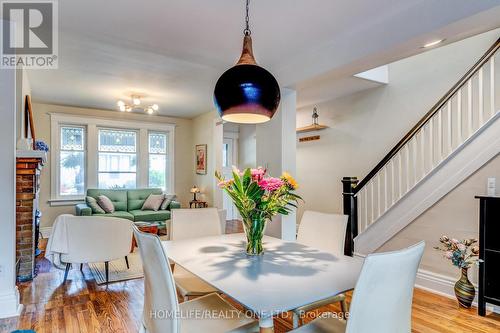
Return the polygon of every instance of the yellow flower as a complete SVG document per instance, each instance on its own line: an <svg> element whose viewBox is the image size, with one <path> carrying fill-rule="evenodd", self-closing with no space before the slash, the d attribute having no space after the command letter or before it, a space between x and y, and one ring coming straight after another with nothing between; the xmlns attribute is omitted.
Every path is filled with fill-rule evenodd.
<svg viewBox="0 0 500 333"><path fill-rule="evenodd" d="M281 175L282 180L283 180L290 185L291 188L295 190L298 188L298 184L294 178L287 172L283 172L282 177Z"/></svg>

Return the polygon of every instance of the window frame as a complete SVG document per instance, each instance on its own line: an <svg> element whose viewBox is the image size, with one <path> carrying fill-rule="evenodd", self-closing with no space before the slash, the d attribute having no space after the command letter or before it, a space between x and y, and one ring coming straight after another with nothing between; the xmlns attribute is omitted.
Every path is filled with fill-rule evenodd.
<svg viewBox="0 0 500 333"><path fill-rule="evenodd" d="M110 129L133 130L137 132L137 153L136 188L144 188L149 187L149 132L155 132L167 135L167 145L166 182L169 186L165 189L167 194L175 194L175 129L176 125L171 123L165 123L130 120L114 120L106 118L91 117L76 115L57 113L49 113L51 121L51 151L50 155L51 171L51 185L49 202L51 206L70 205L83 201L85 196L59 196L60 158L60 127L65 126L85 127L85 187L85 193L88 188L97 188L98 184L98 129Z"/></svg>
<svg viewBox="0 0 500 333"><path fill-rule="evenodd" d="M88 139L87 130L86 126L77 124L60 123L58 124L57 133L58 138L57 141L57 153L51 155L56 155L56 163L51 165L56 166L57 172L57 176L55 180L56 184L55 193L56 191L56 198L60 200L73 200L81 198L81 195L61 195L60 190L61 181L60 180L60 173L61 153L62 151L69 152L69 150L61 150L61 131L63 127L83 128L83 141L84 149L82 150L84 154L84 193L86 190L87 179L88 175L87 170L88 162L87 164L88 152Z"/></svg>
<svg viewBox="0 0 500 333"><path fill-rule="evenodd" d="M130 174L135 173L135 178L136 188L141 188L137 185L139 185L139 152L141 144L139 137L140 137L140 131L135 129L127 128L114 128L98 126L97 129L97 139L96 137L97 145L97 149L96 147L97 153L96 157L97 171L97 186L99 189L99 173L128 173ZM104 172L99 170L99 153L104 153L107 151L100 151L100 137L99 133L101 130L120 131L135 132L135 141L136 149L134 153L136 158L136 172L119 172L121 171L113 172L112 171ZM116 152L107 152L110 153L118 153Z"/></svg>
<svg viewBox="0 0 500 333"><path fill-rule="evenodd" d="M169 148L171 138L168 132L162 131L149 130L147 135L148 139L147 146L147 156L148 154L147 163L147 175L148 177L147 184L149 188L150 156L153 155L161 155L165 156L166 161L165 166L165 183L164 185L166 189L172 186L171 181L173 181L173 179L169 179L168 175L169 165L171 158L172 153ZM165 154L151 153L150 152L150 146L149 148L150 140L150 135L153 134L162 134L166 136L166 150Z"/></svg>

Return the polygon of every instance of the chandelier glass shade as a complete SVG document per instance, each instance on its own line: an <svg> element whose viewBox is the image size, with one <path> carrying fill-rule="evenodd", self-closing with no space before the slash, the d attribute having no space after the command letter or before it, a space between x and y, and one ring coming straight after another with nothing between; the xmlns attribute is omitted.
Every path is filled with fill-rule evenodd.
<svg viewBox="0 0 500 333"><path fill-rule="evenodd" d="M158 104L144 105L140 105L142 104L141 97L137 96L131 96L131 103L127 103L122 100L118 100L117 104L119 111L124 112L130 112L134 110L139 110L144 112L148 114L155 114L153 113L159 110L159 108Z"/></svg>

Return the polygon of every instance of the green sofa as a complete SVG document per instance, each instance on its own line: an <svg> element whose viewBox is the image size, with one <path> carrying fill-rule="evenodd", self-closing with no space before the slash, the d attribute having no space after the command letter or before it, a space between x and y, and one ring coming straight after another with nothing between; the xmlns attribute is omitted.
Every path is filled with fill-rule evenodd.
<svg viewBox="0 0 500 333"><path fill-rule="evenodd" d="M144 203L150 194L163 194L162 190L159 188L149 188L145 189L122 189L118 190L100 189L88 189L86 195L96 199L100 195L105 195L112 201L115 207L115 213L97 214L93 214L92 209L85 203L76 204L76 216L99 216L124 218L136 222L158 222L162 227L166 221L169 220L171 215L170 209L180 208L180 202L172 201L169 205L166 210L152 211L154 210L141 210Z"/></svg>

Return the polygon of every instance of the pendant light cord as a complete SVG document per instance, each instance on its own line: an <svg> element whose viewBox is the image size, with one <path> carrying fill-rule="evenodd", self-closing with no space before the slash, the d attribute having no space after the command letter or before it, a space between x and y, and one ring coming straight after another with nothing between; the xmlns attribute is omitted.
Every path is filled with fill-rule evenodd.
<svg viewBox="0 0 500 333"><path fill-rule="evenodd" d="M245 21L246 25L244 30L244 34L245 36L249 36L251 35L251 31L249 27L249 4L250 0L246 0L246 14Z"/></svg>

